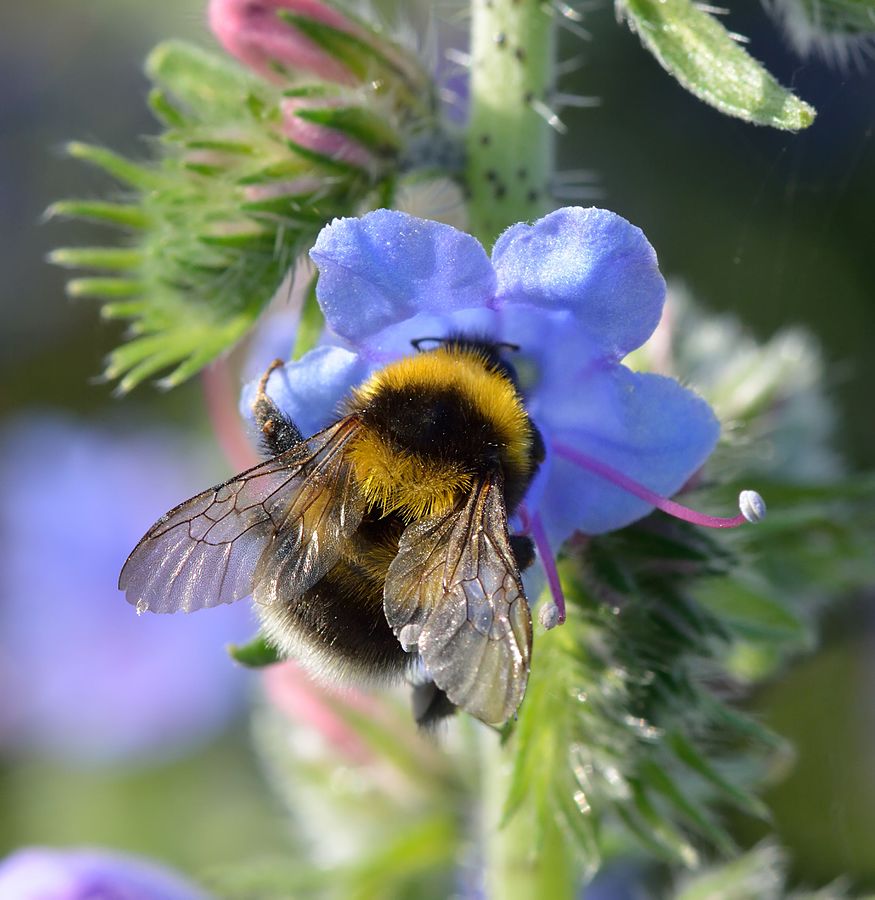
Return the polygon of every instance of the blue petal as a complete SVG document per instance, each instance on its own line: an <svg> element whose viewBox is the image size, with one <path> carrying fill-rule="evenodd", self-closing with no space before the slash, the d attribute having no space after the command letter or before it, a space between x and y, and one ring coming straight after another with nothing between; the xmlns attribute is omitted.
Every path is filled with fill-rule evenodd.
<svg viewBox="0 0 875 900"><path fill-rule="evenodd" d="M299 360L291 362L273 372L268 381L266 391L281 410L292 419L305 437L316 433L337 419L342 401L353 387L365 380L371 374L371 368L359 355L340 347L322 346L311 351ZM249 419L252 415L252 404L257 393L258 383L257 379L244 386L241 401L241 412Z"/></svg>
<svg viewBox="0 0 875 900"><path fill-rule="evenodd" d="M658 269L655 252L640 230L618 215L604 210L574 207L557 210L531 225L520 223L501 234L491 254L498 279L497 304L520 302L554 310L568 310L584 325L605 356L618 360L648 340L660 319L665 293L665 283Z"/></svg>
<svg viewBox="0 0 875 900"><path fill-rule="evenodd" d="M576 530L590 535L620 528L652 511L653 506L554 452L560 443L609 466L665 497L679 490L711 453L719 436L719 424L708 403L670 378L647 373L633 373L621 365L592 371L579 390L569 393L572 401L542 410L541 419L551 448L547 476L538 499L542 519L551 542L556 548Z"/></svg>
<svg viewBox="0 0 875 900"><path fill-rule="evenodd" d="M442 314L454 310L491 304L495 294L496 276L484 249L474 238L447 225L414 217L397 211L377 210L362 217L336 220L321 231L310 254L320 271L317 287L317 296L329 326L339 335L354 343L418 313Z"/></svg>
<svg viewBox="0 0 875 900"><path fill-rule="evenodd" d="M455 310L444 314L420 313L381 330L356 342L356 348L367 360L377 366L383 366L403 356L409 356L415 352L412 341L425 338L442 338L454 334L473 335L501 340L496 336L501 333L500 314L494 310L486 307Z"/></svg>

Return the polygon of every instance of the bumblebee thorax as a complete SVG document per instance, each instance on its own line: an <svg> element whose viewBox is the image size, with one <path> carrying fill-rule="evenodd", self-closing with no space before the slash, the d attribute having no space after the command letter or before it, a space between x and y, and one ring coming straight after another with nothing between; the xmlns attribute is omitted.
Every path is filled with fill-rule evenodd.
<svg viewBox="0 0 875 900"><path fill-rule="evenodd" d="M359 417L364 427L350 445L356 478L370 503L388 514L395 511L410 522L447 511L468 491L479 474L500 469L506 484L529 480L533 429L521 397L510 378L476 349L450 345L402 359L379 371L353 392L349 411Z"/></svg>

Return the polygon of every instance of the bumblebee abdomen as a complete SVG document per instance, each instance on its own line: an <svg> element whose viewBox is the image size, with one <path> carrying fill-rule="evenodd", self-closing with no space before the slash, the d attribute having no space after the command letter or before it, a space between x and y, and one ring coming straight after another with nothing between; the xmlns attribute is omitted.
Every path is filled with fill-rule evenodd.
<svg viewBox="0 0 875 900"><path fill-rule="evenodd" d="M403 649L387 623L383 610L383 579L369 573L368 566L342 559L324 578L301 596L284 603L273 603L256 606L267 639L289 657L297 659L311 670L344 678L358 677L385 681L399 675L410 665L410 657Z"/></svg>
<svg viewBox="0 0 875 900"><path fill-rule="evenodd" d="M450 510L471 488L478 475L500 469L506 485L527 484L531 476L534 431L518 391L506 373L473 348L445 346L427 353L405 358L380 371L354 392L349 411L358 416L364 426L349 448L356 476L369 503L386 514L396 513L409 522ZM525 490L511 490L517 503Z"/></svg>

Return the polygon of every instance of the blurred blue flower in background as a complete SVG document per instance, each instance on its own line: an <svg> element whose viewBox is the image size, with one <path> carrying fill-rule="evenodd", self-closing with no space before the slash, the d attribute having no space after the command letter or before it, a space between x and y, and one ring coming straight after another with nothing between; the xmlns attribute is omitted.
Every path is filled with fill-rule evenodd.
<svg viewBox="0 0 875 900"><path fill-rule="evenodd" d="M17 900L209 900L209 896L177 873L145 859L96 849L56 849L34 847L19 850L0 862L0 897Z"/></svg>
<svg viewBox="0 0 875 900"><path fill-rule="evenodd" d="M0 749L33 753L75 764L163 759L183 753L226 727L245 699L246 675L229 660L223 644L249 635L247 606L225 607L204 618L138 616L117 591L116 578L127 554L150 522L173 503L219 472L209 453L167 431L112 430L52 414L10 423L0 434L0 537L3 547L3 565L0 569Z"/></svg>

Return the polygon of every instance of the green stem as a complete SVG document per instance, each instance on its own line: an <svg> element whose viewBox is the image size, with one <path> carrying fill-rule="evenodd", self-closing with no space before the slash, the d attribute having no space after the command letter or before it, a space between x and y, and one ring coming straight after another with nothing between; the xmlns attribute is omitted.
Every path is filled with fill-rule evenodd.
<svg viewBox="0 0 875 900"><path fill-rule="evenodd" d="M530 803L524 803L506 823L501 823L511 781L511 756L515 742L500 747L498 735L484 731L481 735L482 795L482 819L485 873L485 897L506 900L532 900L537 897L552 900L573 900L582 882L579 868L569 854L567 841L556 822L538 829L535 812ZM545 760L544 765L551 765L551 760Z"/></svg>
<svg viewBox="0 0 875 900"><path fill-rule="evenodd" d="M549 182L553 161L553 130L546 120L547 92L551 83L555 43L553 19L546 4L539 0L472 0L470 117L467 142L471 229L487 246L504 229L515 222L535 219L550 209Z"/></svg>
<svg viewBox="0 0 875 900"><path fill-rule="evenodd" d="M472 0L470 115L467 143L467 182L470 193L470 230L488 247L507 226L540 217L551 208L549 186L552 171L554 130L548 122L547 93L551 85L555 48L554 21L544 0ZM507 799L516 738L501 745L496 735L485 731L481 736L482 764L482 825L484 838L486 896L503 900L530 900L535 897L572 898L579 878L557 825L541 831L543 840L536 847L534 810L524 805L507 823L500 824Z"/></svg>

